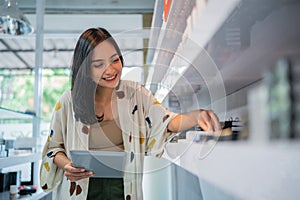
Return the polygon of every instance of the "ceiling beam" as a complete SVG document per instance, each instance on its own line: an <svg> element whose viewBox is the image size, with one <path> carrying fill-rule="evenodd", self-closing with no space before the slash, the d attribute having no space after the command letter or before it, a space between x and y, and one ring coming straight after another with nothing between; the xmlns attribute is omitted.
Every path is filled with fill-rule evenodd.
<svg viewBox="0 0 300 200"><path fill-rule="evenodd" d="M79 8L68 9L66 8L57 8L53 9L49 8L45 10L45 14L91 14L89 15L98 14L151 14L153 13L153 9L115 9L109 8L111 9L105 9L97 8L84 10ZM23 8L22 11L26 14L35 14L35 9L29 8Z"/></svg>
<svg viewBox="0 0 300 200"><path fill-rule="evenodd" d="M71 4L69 0L53 0L49 1L46 1L45 8L45 13L48 14L97 14L101 13L106 14L138 14L151 13L153 12L154 4L155 0L125 0L127 1L121 0L84 0L86 1L78 0L71 0ZM32 14L36 13L36 0L28 0L24 1L19 1L18 5L22 12L26 14Z"/></svg>
<svg viewBox="0 0 300 200"><path fill-rule="evenodd" d="M31 53L36 51L36 49L2 49L1 48L0 53L7 53L11 52L16 53ZM44 49L43 52L73 52L74 50L74 48L53 48L49 49ZM134 48L130 48L122 49L121 47L121 52L136 52L143 51L145 50L141 48L139 49ZM0 39L2 44L2 41L5 42L1 39Z"/></svg>
<svg viewBox="0 0 300 200"><path fill-rule="evenodd" d="M2 39L0 39L0 41L7 49L8 50L14 54L27 68L33 68L16 52L13 52L13 49Z"/></svg>

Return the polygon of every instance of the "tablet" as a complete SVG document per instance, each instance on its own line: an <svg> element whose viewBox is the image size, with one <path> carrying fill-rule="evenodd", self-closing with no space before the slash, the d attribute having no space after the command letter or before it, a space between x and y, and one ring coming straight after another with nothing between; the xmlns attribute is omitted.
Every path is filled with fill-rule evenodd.
<svg viewBox="0 0 300 200"><path fill-rule="evenodd" d="M124 170L126 158L126 153L124 152L102 151L97 151L75 150L71 150L70 152L72 161L75 167L81 167L87 170L93 171L94 172L94 176L92 177L103 178L122 178L124 174Z"/></svg>

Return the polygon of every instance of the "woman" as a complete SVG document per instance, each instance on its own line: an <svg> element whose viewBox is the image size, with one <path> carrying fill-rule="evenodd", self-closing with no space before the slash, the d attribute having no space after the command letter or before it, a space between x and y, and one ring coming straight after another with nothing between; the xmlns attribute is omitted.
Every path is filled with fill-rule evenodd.
<svg viewBox="0 0 300 200"><path fill-rule="evenodd" d="M177 114L169 111L160 104L147 89L136 82L120 80L123 64L123 59L119 47L108 31L102 28L91 28L82 33L75 47L72 66L72 85L71 90L65 91L56 105L51 124L51 131L44 149L40 177L40 183L44 191L53 191L53 199L142 199L142 178L144 155L153 155L159 157L162 153L165 142L175 133L199 125L205 130L210 131L220 130L220 125L217 117L212 111L204 110L198 110L184 114ZM75 168L70 158L70 153L72 149L83 150L93 150L126 151L128 156L123 179L93 179L93 173L80 168Z"/></svg>

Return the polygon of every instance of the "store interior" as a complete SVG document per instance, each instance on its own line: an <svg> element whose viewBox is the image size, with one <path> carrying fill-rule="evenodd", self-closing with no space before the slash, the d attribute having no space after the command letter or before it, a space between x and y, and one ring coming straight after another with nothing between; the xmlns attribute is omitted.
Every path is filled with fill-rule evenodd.
<svg viewBox="0 0 300 200"><path fill-rule="evenodd" d="M157 100L173 112L183 113L198 109L211 109L216 113L222 125L223 131L216 134L207 133L196 127L179 133L166 144L162 158L145 157L143 190L145 199L195 200L202 199L298 199L300 195L298 189L300 182L300 57L300 2L296 0L234 0L228 1L208 0L97 0L75 1L59 0L1 0L0 41L0 131L1 150L0 159L1 184L0 200L8 198L11 194L10 184L19 186L19 199L51 199L51 193L44 193L39 185L39 172L42 149L49 132L49 125L55 99L59 97L61 88L67 87L70 74L70 64L77 39L85 29L93 27L103 27L110 31L120 47L124 60L122 79L137 81L151 91ZM11 16L27 18L30 27L13 24L5 19L7 12L19 12ZM53 87L50 93L47 87ZM8 9L10 3L14 8Z"/></svg>

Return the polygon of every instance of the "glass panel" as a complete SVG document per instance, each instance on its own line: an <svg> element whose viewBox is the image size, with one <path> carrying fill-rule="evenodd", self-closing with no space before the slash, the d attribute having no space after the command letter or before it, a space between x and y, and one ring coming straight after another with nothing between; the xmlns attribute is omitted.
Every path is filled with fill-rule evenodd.
<svg viewBox="0 0 300 200"><path fill-rule="evenodd" d="M32 137L32 114L34 114L34 73L28 70L0 70L0 109L2 112L0 119L0 133L3 133L4 139L15 139L18 137ZM47 135L48 131L49 123L51 119L52 112L56 102L65 89L70 88L70 80L69 82L70 73L70 69L43 69L43 91L42 114L41 135L43 136ZM3 114L4 110L6 114ZM6 113L9 112L9 115Z"/></svg>

